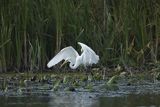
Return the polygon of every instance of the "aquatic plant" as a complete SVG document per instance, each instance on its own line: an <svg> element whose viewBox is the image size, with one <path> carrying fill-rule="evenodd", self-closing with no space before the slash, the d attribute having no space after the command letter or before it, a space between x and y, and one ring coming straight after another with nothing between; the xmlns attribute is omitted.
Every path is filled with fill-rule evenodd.
<svg viewBox="0 0 160 107"><path fill-rule="evenodd" d="M160 42L159 44L160 36L160 4L159 0L120 0L122 1L114 0L83 0L79 1L71 0L69 2L65 0L35 0L31 1L25 0L1 0L0 3L0 72L10 71L29 71L42 70L46 69L46 65L50 58L62 48L66 46L71 45L77 48L77 40L87 44L93 48L100 57L100 65L107 66L115 64L115 65L119 64L126 67L129 66L140 66L146 63L150 62L155 63L159 63L160 55Z"/></svg>

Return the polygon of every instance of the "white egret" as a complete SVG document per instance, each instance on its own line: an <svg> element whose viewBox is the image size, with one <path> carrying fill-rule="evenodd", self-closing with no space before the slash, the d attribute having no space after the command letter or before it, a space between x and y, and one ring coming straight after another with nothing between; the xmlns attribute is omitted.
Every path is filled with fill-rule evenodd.
<svg viewBox="0 0 160 107"><path fill-rule="evenodd" d="M82 54L80 56L78 53L72 46L68 46L68 47L62 49L56 56L51 59L47 65L48 67L49 68L55 65L61 61L64 60L66 61L63 63L70 62L69 67L72 69L76 69L79 65L83 65L86 69L87 66L91 66L93 64L97 64L99 60L99 56L97 55L96 54L91 48L86 45L82 43L78 42L78 43L81 47Z"/></svg>

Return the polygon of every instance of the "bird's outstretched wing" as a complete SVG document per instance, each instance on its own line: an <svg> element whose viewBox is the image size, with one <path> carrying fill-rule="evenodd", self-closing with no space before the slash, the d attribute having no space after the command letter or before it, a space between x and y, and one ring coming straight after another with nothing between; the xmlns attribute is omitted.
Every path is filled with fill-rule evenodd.
<svg viewBox="0 0 160 107"><path fill-rule="evenodd" d="M68 61L73 63L74 64L76 60L76 57L79 56L79 55L75 49L71 46L64 48L56 55L56 56L51 59L47 65L48 69L49 68L55 65L61 61L64 60L68 60Z"/></svg>
<svg viewBox="0 0 160 107"><path fill-rule="evenodd" d="M86 65L90 65L98 63L99 59L99 56L97 55L96 54L91 48L86 45L82 43L78 42L78 43L82 48L83 53L82 53L81 57L82 55L82 60L85 66Z"/></svg>

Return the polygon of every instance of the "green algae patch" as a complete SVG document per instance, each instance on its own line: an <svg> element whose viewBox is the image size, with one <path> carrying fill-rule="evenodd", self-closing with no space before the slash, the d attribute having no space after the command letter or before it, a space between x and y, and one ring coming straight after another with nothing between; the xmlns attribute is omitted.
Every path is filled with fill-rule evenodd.
<svg viewBox="0 0 160 107"><path fill-rule="evenodd" d="M112 72L108 72L105 74L105 78L104 79L104 74L100 71L95 71L91 73L79 72L44 72L46 73L40 72L33 73L27 72L29 73L2 73L0 76L0 92L5 94L10 93L14 93L22 95L24 94L37 93L44 93L48 92L52 93L57 92L98 92L108 93L110 91L119 91L123 88L120 87L130 87L135 86L148 85L156 83L159 81L159 73L153 73L150 75L145 72L139 73L133 73L131 76L129 72L123 71L116 73L118 71Z"/></svg>

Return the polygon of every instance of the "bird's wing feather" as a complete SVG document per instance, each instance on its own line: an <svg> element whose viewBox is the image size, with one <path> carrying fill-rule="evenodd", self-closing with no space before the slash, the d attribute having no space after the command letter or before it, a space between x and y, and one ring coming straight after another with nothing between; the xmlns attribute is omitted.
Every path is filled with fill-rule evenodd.
<svg viewBox="0 0 160 107"><path fill-rule="evenodd" d="M82 48L83 52L81 56L82 56L82 60L85 66L86 63L86 65L90 65L98 63L99 59L99 56L97 55L96 54L91 48L86 45L82 43L78 42L78 43Z"/></svg>
<svg viewBox="0 0 160 107"><path fill-rule="evenodd" d="M68 61L73 63L74 64L76 60L76 57L79 55L75 49L71 46L68 47L64 48L56 55L56 56L51 59L47 65L48 67L49 68L55 65L61 61L64 60L68 60Z"/></svg>

